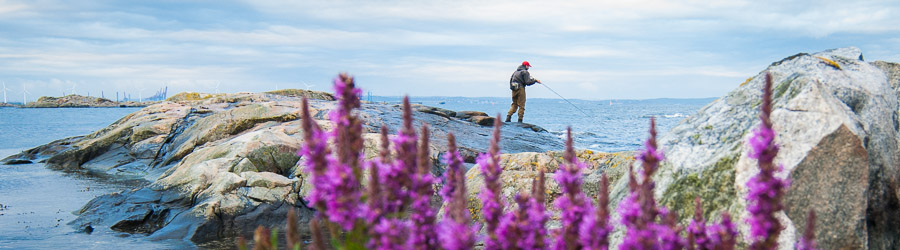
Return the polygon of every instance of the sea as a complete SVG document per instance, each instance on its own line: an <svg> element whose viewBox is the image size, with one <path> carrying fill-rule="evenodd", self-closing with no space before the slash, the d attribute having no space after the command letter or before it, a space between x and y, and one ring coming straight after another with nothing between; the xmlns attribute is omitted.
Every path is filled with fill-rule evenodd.
<svg viewBox="0 0 900 250"><path fill-rule="evenodd" d="M148 184L142 181L114 181L83 174L50 170L40 163L7 166L0 164L0 249L186 249L205 248L179 240L153 241L143 235L122 233L99 227L90 234L79 232L67 224L75 219L77 211L91 199L100 195L136 188ZM537 125L564 139L565 131L571 127L576 148L608 152L639 150L647 136L650 117L656 117L658 132L662 134L715 99L590 100L534 99L527 100L524 122ZM39 109L0 108L0 159L59 139L87 134L105 127L140 108L61 108ZM482 111L493 116L500 114L503 119L511 104L511 98L478 97L411 97L410 102L457 111ZM369 102L400 103L401 97L374 97L362 97ZM514 113L512 120L518 119Z"/></svg>
<svg viewBox="0 0 900 250"><path fill-rule="evenodd" d="M636 150L641 147L648 136L651 116L655 118L658 132L662 134L712 101L716 98L680 99L617 100L541 99L540 98L527 99L523 122L537 125L564 139L567 129L571 128L576 148L587 149L605 152L614 152ZM468 97L411 97L409 102L457 111L482 111L491 116L499 116L504 120L512 102L511 98L487 97L474 98ZM402 97L363 97L369 101L397 103L402 102ZM515 122L519 116L515 113L511 120Z"/></svg>

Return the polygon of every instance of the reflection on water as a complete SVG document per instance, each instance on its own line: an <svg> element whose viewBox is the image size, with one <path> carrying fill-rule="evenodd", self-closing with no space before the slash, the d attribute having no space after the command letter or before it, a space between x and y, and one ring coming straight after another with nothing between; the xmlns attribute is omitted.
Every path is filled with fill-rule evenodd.
<svg viewBox="0 0 900 250"><path fill-rule="evenodd" d="M100 248L121 249L172 249L195 248L191 243L179 240L167 241L150 241L141 235L134 235L112 231L104 227L97 227L92 234L79 233L66 224L78 217L74 214L88 201L97 196L129 189L146 183L141 181L129 181L111 182L95 177L50 170L42 164L24 164L10 166L0 165L0 203L2 207L0 213L0 236L0 248L25 249L96 249ZM0 149L0 156L4 157L19 152L24 149Z"/></svg>

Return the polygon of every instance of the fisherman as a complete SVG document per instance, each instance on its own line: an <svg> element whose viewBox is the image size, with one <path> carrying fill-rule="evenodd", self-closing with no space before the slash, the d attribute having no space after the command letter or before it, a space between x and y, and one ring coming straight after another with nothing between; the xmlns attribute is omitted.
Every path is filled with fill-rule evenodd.
<svg viewBox="0 0 900 250"><path fill-rule="evenodd" d="M541 83L541 81L532 77L528 71L531 66L528 61L523 61L522 63L512 75L510 81L510 88L512 92L512 104L507 116L505 122L510 122L513 114L518 108L518 121L519 123L523 122L526 98L525 87L530 86L536 83Z"/></svg>

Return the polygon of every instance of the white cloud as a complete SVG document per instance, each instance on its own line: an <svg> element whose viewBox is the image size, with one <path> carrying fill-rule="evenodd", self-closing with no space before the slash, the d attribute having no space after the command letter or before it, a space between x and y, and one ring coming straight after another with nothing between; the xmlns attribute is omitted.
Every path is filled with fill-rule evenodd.
<svg viewBox="0 0 900 250"><path fill-rule="evenodd" d="M538 55L558 57L581 58L600 58L623 57L633 56L632 52L625 49L616 49L596 47L582 46L581 47L563 48L539 49L531 51L518 51L524 53L529 53Z"/></svg>
<svg viewBox="0 0 900 250"><path fill-rule="evenodd" d="M164 2L139 10L118 3L86 1L68 5L56 0L16 1L0 0L0 22L12 29L0 33L0 75L20 81L55 79L126 87L125 80L138 84L171 81L176 88L209 88L209 81L223 80L222 91L249 91L258 86L324 79L320 85L323 90L330 75L345 69L384 88L424 95L506 96L505 83L518 61L526 59L539 66L532 70L535 77L558 85L562 94L589 97L665 94L679 96L678 89L654 88L675 81L690 82L703 89L718 81L739 82L765 67L773 56L776 60L793 53L819 50L835 44L861 46L868 58L898 58L896 34L900 31L897 7L887 2L859 2L823 1L815 4L787 1L701 1L689 0L579 1L550 2L526 0L433 2L411 1L246 1L246 10L224 9L221 16L175 16L168 12ZM709 87L722 93L706 91L714 96L725 92L718 87ZM864 40L872 46L864 44L845 44ZM25 17L10 22L10 16ZM637 85L651 87L635 90ZM880 39L868 39L873 34Z"/></svg>
<svg viewBox="0 0 900 250"><path fill-rule="evenodd" d="M24 4L21 4L11 3L8 1L0 1L0 15L6 15L26 9L28 6Z"/></svg>

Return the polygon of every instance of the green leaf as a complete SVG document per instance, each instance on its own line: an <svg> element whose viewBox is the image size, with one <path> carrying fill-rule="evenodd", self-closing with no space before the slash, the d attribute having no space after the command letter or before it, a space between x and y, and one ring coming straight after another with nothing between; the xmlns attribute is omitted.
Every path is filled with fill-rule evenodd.
<svg viewBox="0 0 900 250"><path fill-rule="evenodd" d="M278 234L278 230L277 228L273 228L271 231L270 241L273 249L278 249L278 237L277 232Z"/></svg>
<svg viewBox="0 0 900 250"><path fill-rule="evenodd" d="M368 241L369 237L365 225L362 220L358 220L354 226L353 230L347 233L345 238L344 250L365 250L366 248L365 246Z"/></svg>

